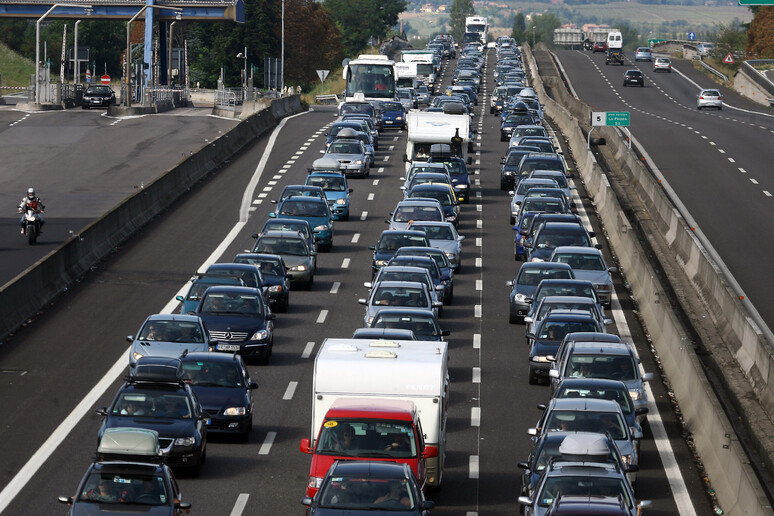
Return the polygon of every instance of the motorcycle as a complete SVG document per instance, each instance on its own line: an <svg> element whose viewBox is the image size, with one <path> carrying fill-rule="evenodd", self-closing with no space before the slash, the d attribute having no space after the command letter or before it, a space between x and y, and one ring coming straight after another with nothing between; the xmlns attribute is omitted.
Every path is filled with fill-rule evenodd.
<svg viewBox="0 0 774 516"><path fill-rule="evenodd" d="M40 232L40 216L39 212L31 208L27 208L24 212L24 233L27 239L29 245L35 244Z"/></svg>

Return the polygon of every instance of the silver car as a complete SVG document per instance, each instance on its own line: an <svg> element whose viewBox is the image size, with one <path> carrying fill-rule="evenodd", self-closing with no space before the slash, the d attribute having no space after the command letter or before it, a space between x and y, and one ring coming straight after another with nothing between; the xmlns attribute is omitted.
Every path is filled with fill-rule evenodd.
<svg viewBox="0 0 774 516"><path fill-rule="evenodd" d="M465 238L465 236L459 235L452 222L413 222L408 225L408 230L418 230L422 231L426 234L431 247L435 247L443 250L452 266L453 270L457 273L461 271L461 243Z"/></svg>
<svg viewBox="0 0 774 516"><path fill-rule="evenodd" d="M611 273L617 271L617 267L608 267L600 250L592 247L558 246L554 251L549 261L569 264L577 279L590 281L594 286L602 303L606 307L610 307L613 288L613 283Z"/></svg>
<svg viewBox="0 0 774 516"><path fill-rule="evenodd" d="M717 108L718 110L722 110L723 106L722 100L722 96L719 90L715 89L704 89L699 92L697 103L697 109L700 110L707 107Z"/></svg>
<svg viewBox="0 0 774 516"><path fill-rule="evenodd" d="M129 353L129 359L130 373L133 374L138 359L145 356L172 357L177 358L187 350L189 353L210 351L212 344L200 318L193 315L169 314L156 314L148 317L136 334L127 336L126 340L132 343Z"/></svg>
<svg viewBox="0 0 774 516"><path fill-rule="evenodd" d="M366 312L364 316L364 326L369 326L380 310L389 307L419 308L429 310L437 317L442 304L438 301L433 301L426 285L422 283L402 281L383 281L374 286L368 298L358 299L358 303L366 306Z"/></svg>
<svg viewBox="0 0 774 516"><path fill-rule="evenodd" d="M406 199L398 203L394 211L390 214L391 218L386 220L390 225L390 230L405 230L411 221L444 221L445 217L443 209L439 203L433 199Z"/></svg>
<svg viewBox="0 0 774 516"><path fill-rule="evenodd" d="M671 72L671 62L669 58L659 57L654 60L654 72L664 71Z"/></svg>
<svg viewBox="0 0 774 516"><path fill-rule="evenodd" d="M335 140L329 147L327 151L322 151L325 158L332 158L339 162L340 166L340 171L345 174L354 174L363 177L369 175L370 169L370 157L367 156L365 147L360 140L350 139Z"/></svg>

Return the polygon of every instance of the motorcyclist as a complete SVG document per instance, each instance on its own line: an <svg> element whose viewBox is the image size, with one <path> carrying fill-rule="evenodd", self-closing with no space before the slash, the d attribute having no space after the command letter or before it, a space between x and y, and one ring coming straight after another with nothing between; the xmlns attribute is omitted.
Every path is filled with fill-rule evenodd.
<svg viewBox="0 0 774 516"><path fill-rule="evenodd" d="M39 225L41 229L45 222L40 214L44 213L45 207L40 198L36 196L34 188L30 187L27 191L27 195L22 200L18 208L18 212L23 214L20 220L21 230L21 234L25 234L25 219L24 212L28 209L32 209L38 215Z"/></svg>

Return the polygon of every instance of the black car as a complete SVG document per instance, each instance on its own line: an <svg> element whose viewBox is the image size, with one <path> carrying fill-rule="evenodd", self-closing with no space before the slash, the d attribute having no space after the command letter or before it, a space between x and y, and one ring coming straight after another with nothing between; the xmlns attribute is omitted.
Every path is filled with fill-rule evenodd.
<svg viewBox="0 0 774 516"><path fill-rule="evenodd" d="M229 355L220 353L201 352L188 354L181 359L184 380L191 385L202 406L204 413L208 416L207 423L208 432L213 433L237 434L246 442L253 427L252 417L254 410L253 390L258 389L258 384L252 381L244 362L238 354Z"/></svg>
<svg viewBox="0 0 774 516"><path fill-rule="evenodd" d="M111 87L107 85L91 85L84 91L82 99L82 109L88 109L91 107L107 107L116 104L116 99L115 94Z"/></svg>
<svg viewBox="0 0 774 516"><path fill-rule="evenodd" d="M265 304L261 290L254 288L225 286L223 287L211 287L205 293L196 309L195 314L201 317L210 335L211 340L217 340L215 351L241 354L245 360L257 359L263 364L267 364L272 352L273 342L274 316Z"/></svg>
<svg viewBox="0 0 774 516"><path fill-rule="evenodd" d="M500 141L507 141L511 136L515 128L521 125L534 125L535 121L532 115L525 109L520 111L516 111L507 115L502 122L500 129Z"/></svg>
<svg viewBox="0 0 774 516"><path fill-rule="evenodd" d="M429 246L426 234L422 231L402 230L386 230L382 232L376 245L369 246L369 249L373 251L372 266L372 275L375 275L382 266L385 266L394 255L399 248L407 246Z"/></svg>
<svg viewBox="0 0 774 516"><path fill-rule="evenodd" d="M158 432L160 449L168 466L188 469L194 475L198 475L206 457L207 417L190 385L183 380L180 360L176 358L142 357L137 362L134 376L127 379L114 398L110 406L96 409L96 413L104 417L99 433L99 441L108 428L143 428Z"/></svg>
<svg viewBox="0 0 774 516"><path fill-rule="evenodd" d="M640 70L627 70L624 75L623 82L624 87L632 85L633 86L637 85L643 87L644 87L644 76Z"/></svg>
<svg viewBox="0 0 774 516"><path fill-rule="evenodd" d="M314 499L307 497L302 499L302 504L309 506L308 514L320 516L346 514L352 516L361 514L372 516L391 515L395 516L404 515L426 516L434 506L434 502L426 500L409 465L404 463L370 461L336 461L327 473L317 494Z"/></svg>
<svg viewBox="0 0 774 516"><path fill-rule="evenodd" d="M502 169L500 175L500 189L505 191L513 189L520 179L519 172L519 166L523 157L531 153L541 152L538 147L525 147L513 147L509 149L507 155L501 159Z"/></svg>
<svg viewBox="0 0 774 516"><path fill-rule="evenodd" d="M282 312L286 312L289 305L290 277L287 272L281 256L275 254L259 253L241 253L234 256L233 263L251 263L259 266L261 271L265 290L268 296L268 302L273 311Z"/></svg>

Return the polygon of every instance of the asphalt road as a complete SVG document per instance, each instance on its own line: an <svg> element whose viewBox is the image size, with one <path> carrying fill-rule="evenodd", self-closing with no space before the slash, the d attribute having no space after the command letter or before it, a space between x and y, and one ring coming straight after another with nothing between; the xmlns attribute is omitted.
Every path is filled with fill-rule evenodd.
<svg viewBox="0 0 774 516"><path fill-rule="evenodd" d="M14 515L65 513L56 496L72 494L93 456L100 419L91 409L109 403L119 385L129 346L122 337L134 333L147 315L164 309L191 276L211 256L223 262L251 245L250 234L260 228L272 207L269 202L285 184L301 183L324 142L323 128L334 120L333 110L323 108L290 119L281 130L253 193L248 222L233 239L212 255L240 218L239 205L266 147L266 138L239 155L208 181L192 191L163 218L141 232L0 348L0 410L6 417L0 429L0 485L7 485L26 463L39 466L3 513ZM442 491L431 496L439 506L432 514L514 514L522 474L515 464L527 457L531 444L526 432L540 417L535 404L547 401L547 387L528 385L524 326L507 324L507 281L515 276L519 263L512 260L512 231L508 222L509 196L499 190L499 161L506 144L499 142L499 125L483 99L477 108L476 127L481 119L478 176L471 203L464 206L459 232L468 238L463 242L464 272L455 278L455 304L444 309L442 328L449 329L451 389L447 464ZM248 444L211 439L201 479L181 478L183 499L193 503L193 514L230 515L239 495L248 495L243 514L301 514L300 502L308 476L309 458L298 450L299 439L309 436L313 355L325 337L345 337L362 324L363 309L355 300L367 293L361 283L370 280L371 253L367 248L387 226L383 221L401 196L405 132L383 134L382 145L370 178L350 181L354 190L351 221L336 223L333 251L318 256L319 267L313 291L292 292L290 312L277 316L274 353L270 366L250 368L257 382L255 427ZM671 409L671 403L660 382L653 381L653 399L666 427L696 515L712 511ZM654 501L647 514L677 514L677 509L649 426L641 450L638 497ZM616 330L630 332L639 349L646 372L657 369L621 284L616 276L621 311L616 313ZM72 431L61 430L62 442L49 442L50 458L29 460L75 409ZM592 228L602 234L581 184L578 199L590 214ZM489 57L489 90L494 55Z"/></svg>
<svg viewBox="0 0 774 516"><path fill-rule="evenodd" d="M4 235L0 249L0 284L4 284L92 221L105 213L143 185L151 182L211 140L234 127L239 121L210 116L211 108L185 108L150 116L110 118L103 109L23 112L10 106L0 106L0 204L6 207L4 216L0 216L0 234ZM44 233L35 246L29 246L19 232L19 218L16 208L29 187L34 187L46 206Z"/></svg>
<svg viewBox="0 0 774 516"><path fill-rule="evenodd" d="M557 55L580 99L594 107L594 111L629 111L631 115L631 133L640 141L714 247L770 328L774 328L774 296L770 287L774 279L774 270L764 264L774 250L770 221L774 208L774 178L772 174L774 119L771 110L754 103L727 88L720 87L725 105L722 111L712 109L696 110L698 88L717 88L717 84L693 67L690 61L673 59L673 73L653 72L651 62L633 63L633 53L626 53L627 66L604 65L604 55L578 51L558 51ZM645 88L622 86L623 71L637 66L646 75Z"/></svg>

